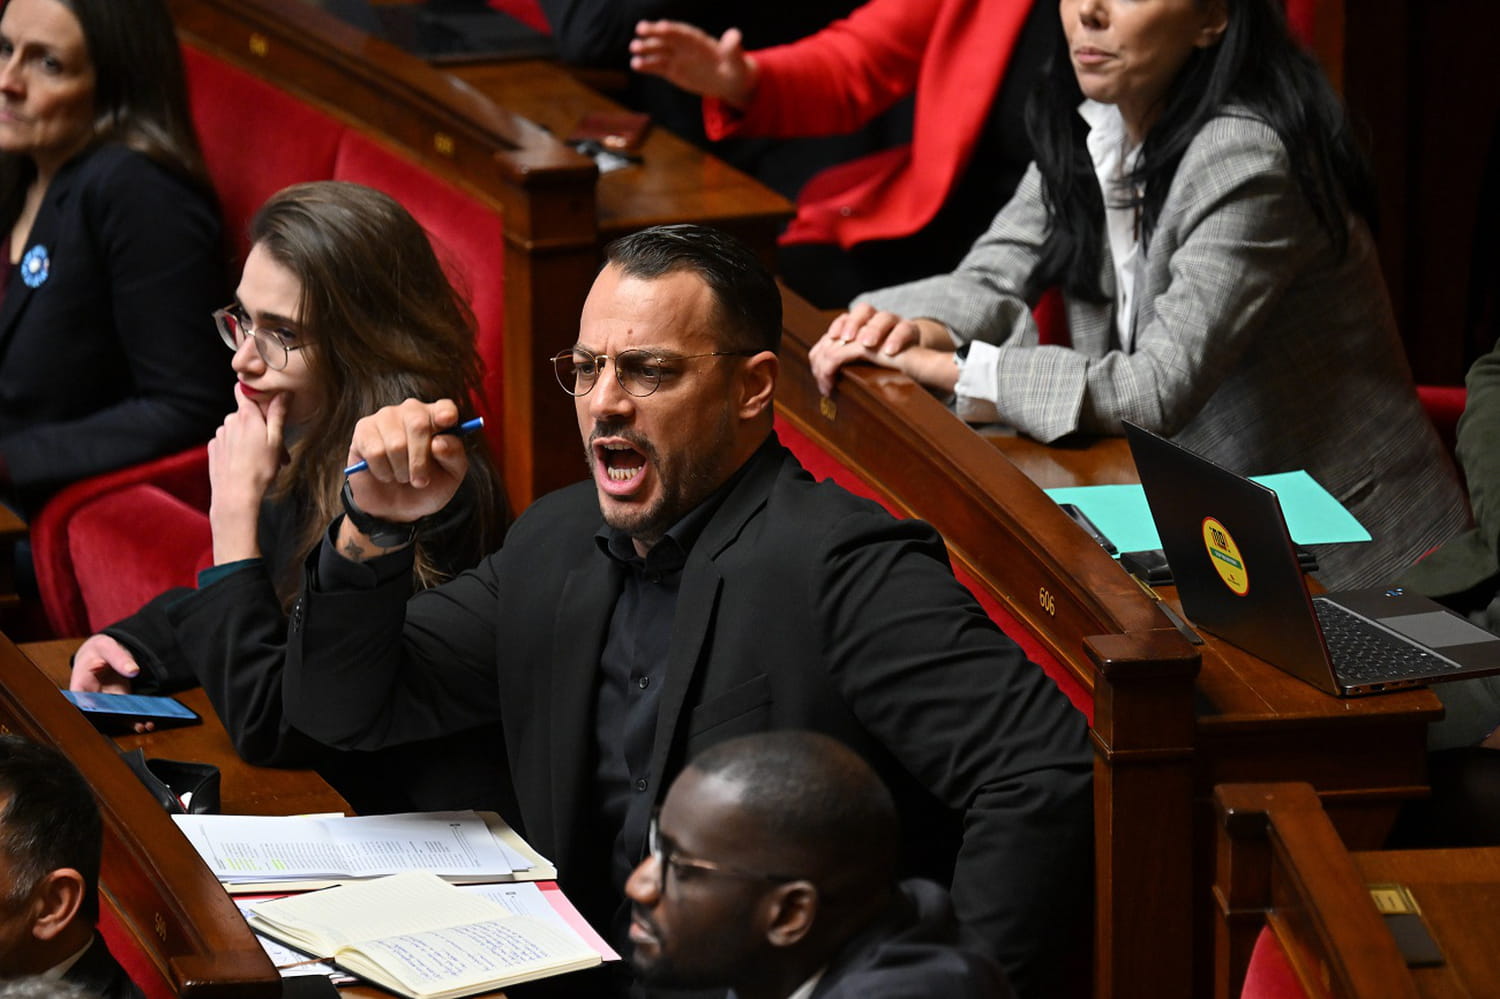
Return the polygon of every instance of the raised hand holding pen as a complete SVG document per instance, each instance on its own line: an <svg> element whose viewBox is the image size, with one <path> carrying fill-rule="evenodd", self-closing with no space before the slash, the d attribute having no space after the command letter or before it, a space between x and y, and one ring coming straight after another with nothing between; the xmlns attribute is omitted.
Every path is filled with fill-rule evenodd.
<svg viewBox="0 0 1500 999"><path fill-rule="evenodd" d="M366 463L366 471L347 478L355 502L365 514L393 523L411 523L442 510L457 491L468 471L468 457L461 437L443 432L459 424L459 409L453 401L445 399L429 404L411 398L397 405L386 407L356 423L346 464ZM338 550L346 556L360 561L385 550L373 544L346 517L339 528Z"/></svg>

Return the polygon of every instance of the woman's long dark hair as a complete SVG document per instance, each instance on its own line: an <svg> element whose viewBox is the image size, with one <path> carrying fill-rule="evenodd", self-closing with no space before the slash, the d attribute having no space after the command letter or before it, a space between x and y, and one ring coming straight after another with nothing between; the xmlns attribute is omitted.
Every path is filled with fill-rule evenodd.
<svg viewBox="0 0 1500 999"><path fill-rule="evenodd" d="M481 365L476 349L472 314L445 275L424 230L398 202L374 189L347 182L323 181L294 185L273 195L257 213L250 226L250 239L301 283L298 331L312 347L308 363L321 406L290 446L290 459L273 484L271 496L295 502L302 515L298 553L276 583L285 603L295 597L302 563L319 541L328 523L341 513L342 471L355 422L378 409L414 397L428 402L450 397L466 410L479 392ZM497 547L505 511L500 476L485 447L483 434L466 437L471 469L464 485L474 503L467 527L478 557ZM420 586L440 582L440 570L418 536L416 572Z"/></svg>
<svg viewBox="0 0 1500 999"><path fill-rule="evenodd" d="M142 154L191 183L212 199L213 190L191 120L181 55L171 18L162 0L59 0L79 22L95 77L93 143L117 142ZM17 217L26 189L36 174L27 156L0 155L0 217L7 225Z"/></svg>
<svg viewBox="0 0 1500 999"><path fill-rule="evenodd" d="M1147 246L1178 167L1190 143L1209 120L1233 105L1266 122L1279 136L1288 153L1293 175L1312 213L1340 255L1348 247L1347 212L1374 222L1375 196L1369 165L1353 136L1342 104L1313 58L1290 36L1280 0L1224 0L1228 9L1227 27L1217 45L1194 50L1169 89L1161 114L1143 141L1138 166L1128 181L1141 193L1135 205L1141 213L1142 244ZM1103 198L1086 144L1087 126L1076 111L1083 99L1064 38L1027 107L1027 124L1041 176L1051 225L1041 252L1035 286L1061 285L1068 294L1087 300L1103 301L1099 278L1103 239Z"/></svg>

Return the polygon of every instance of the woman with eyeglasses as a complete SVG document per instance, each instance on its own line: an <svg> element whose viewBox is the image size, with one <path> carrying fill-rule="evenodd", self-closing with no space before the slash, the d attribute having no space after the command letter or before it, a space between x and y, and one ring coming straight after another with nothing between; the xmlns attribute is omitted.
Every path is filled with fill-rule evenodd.
<svg viewBox="0 0 1500 999"><path fill-rule="evenodd" d="M405 399L473 399L480 378L471 314L445 276L424 231L398 203L377 191L349 183L317 182L286 188L263 205L251 224L251 245L234 303L214 313L224 342L232 351L236 405L209 445L213 566L200 574L196 590L171 590L84 643L73 660L72 689L165 691L201 682L242 757L257 764L313 763L359 811L494 805L493 783L504 768L491 761L501 745L497 732L472 733L449 740L374 754L338 754L295 741L282 722L281 681L287 629L304 564L328 524L343 512L340 491L354 423L365 414ZM420 526L417 542L417 585L430 586L468 567L498 546L504 519L501 481L480 434L465 437L470 471L458 498L433 522Z"/></svg>
<svg viewBox="0 0 1500 999"><path fill-rule="evenodd" d="M1468 516L1455 471L1418 401L1368 225L1375 203L1369 172L1338 97L1314 61L1289 35L1282 0L1058 0L1063 38L1026 114L1037 158L1014 196L952 273L867 293L833 323L809 354L822 393L831 394L841 365L860 362L896 367L945 398L971 423L1002 422L1047 444L1072 434L1119 435L1129 419L1245 475L1305 469L1360 520L1374 541L1319 548L1320 580L1332 588L1378 585L1463 526ZM1031 310L1045 290L1056 286L1066 299L1070 345L1042 344Z"/></svg>
<svg viewBox="0 0 1500 999"><path fill-rule="evenodd" d="M227 294L226 257L216 203L191 123L180 57L171 20L160 0L9 0L0 16L0 217L8 247L0 313L0 499L28 515L62 485L189 447L211 432L229 402L229 379L214 346L210 311Z"/></svg>

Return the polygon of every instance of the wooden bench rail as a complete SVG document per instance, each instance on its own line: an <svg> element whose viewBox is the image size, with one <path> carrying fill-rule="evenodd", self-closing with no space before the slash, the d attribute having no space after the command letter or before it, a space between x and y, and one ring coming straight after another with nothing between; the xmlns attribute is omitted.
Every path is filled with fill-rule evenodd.
<svg viewBox="0 0 1500 999"><path fill-rule="evenodd" d="M1374 905L1358 869L1311 786L1304 783L1220 785L1215 792L1219 842L1214 890L1217 913L1215 940L1215 996L1224 999L1240 996L1254 943L1262 927L1269 924L1308 994L1341 997L1377 996L1400 999L1419 995L1404 961Z"/></svg>
<svg viewBox="0 0 1500 999"><path fill-rule="evenodd" d="M273 999L280 994L280 978L232 902L175 824L119 757L114 745L95 730L58 690L10 641L0 636L0 731L16 733L57 747L72 760L95 791L103 819L104 843L101 874L102 903L113 905L125 925L180 996L201 999Z"/></svg>
<svg viewBox="0 0 1500 999"><path fill-rule="evenodd" d="M989 588L1061 658L1075 665L1078 678L1092 688L1095 673L1081 652L1081 636L1167 628L1169 623L1114 561L1021 472L928 393L898 373L860 366L845 368L832 400L820 398L806 360L808 349L827 326L827 316L790 291L784 290L785 330L777 398L782 415L889 494L898 505L938 526L956 560Z"/></svg>
<svg viewBox="0 0 1500 999"><path fill-rule="evenodd" d="M1194 689L1200 654L1177 633L1130 578L1029 479L931 396L903 376L867 366L845 369L833 400L820 398L807 364L807 350L827 326L827 317L793 294L784 292L785 328L777 396L780 415L887 495L902 510L933 523L942 533L954 558L1094 693L1096 864L1095 995L1102 997L1191 995L1192 806L1195 726Z"/></svg>
<svg viewBox="0 0 1500 999"><path fill-rule="evenodd" d="M562 393L532 390L547 358L574 342L578 312L597 268L596 167L538 126L494 104L457 79L347 25L303 0L168 0L182 40L295 96L379 143L396 148L448 183L497 206L505 221L504 295L505 299L504 385L503 464L512 506L519 510L537 495L579 478L571 409Z"/></svg>

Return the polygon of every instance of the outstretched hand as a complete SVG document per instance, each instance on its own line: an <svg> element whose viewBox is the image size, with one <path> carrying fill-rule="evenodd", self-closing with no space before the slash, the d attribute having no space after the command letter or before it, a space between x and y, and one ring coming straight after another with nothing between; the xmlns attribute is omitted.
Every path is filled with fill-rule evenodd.
<svg viewBox="0 0 1500 999"><path fill-rule="evenodd" d="M631 70L662 77L682 89L701 96L719 98L739 107L748 103L758 78L758 68L754 60L743 50L741 31L730 27L718 41L694 26L676 20L640 21L636 28L636 37L630 44Z"/></svg>

